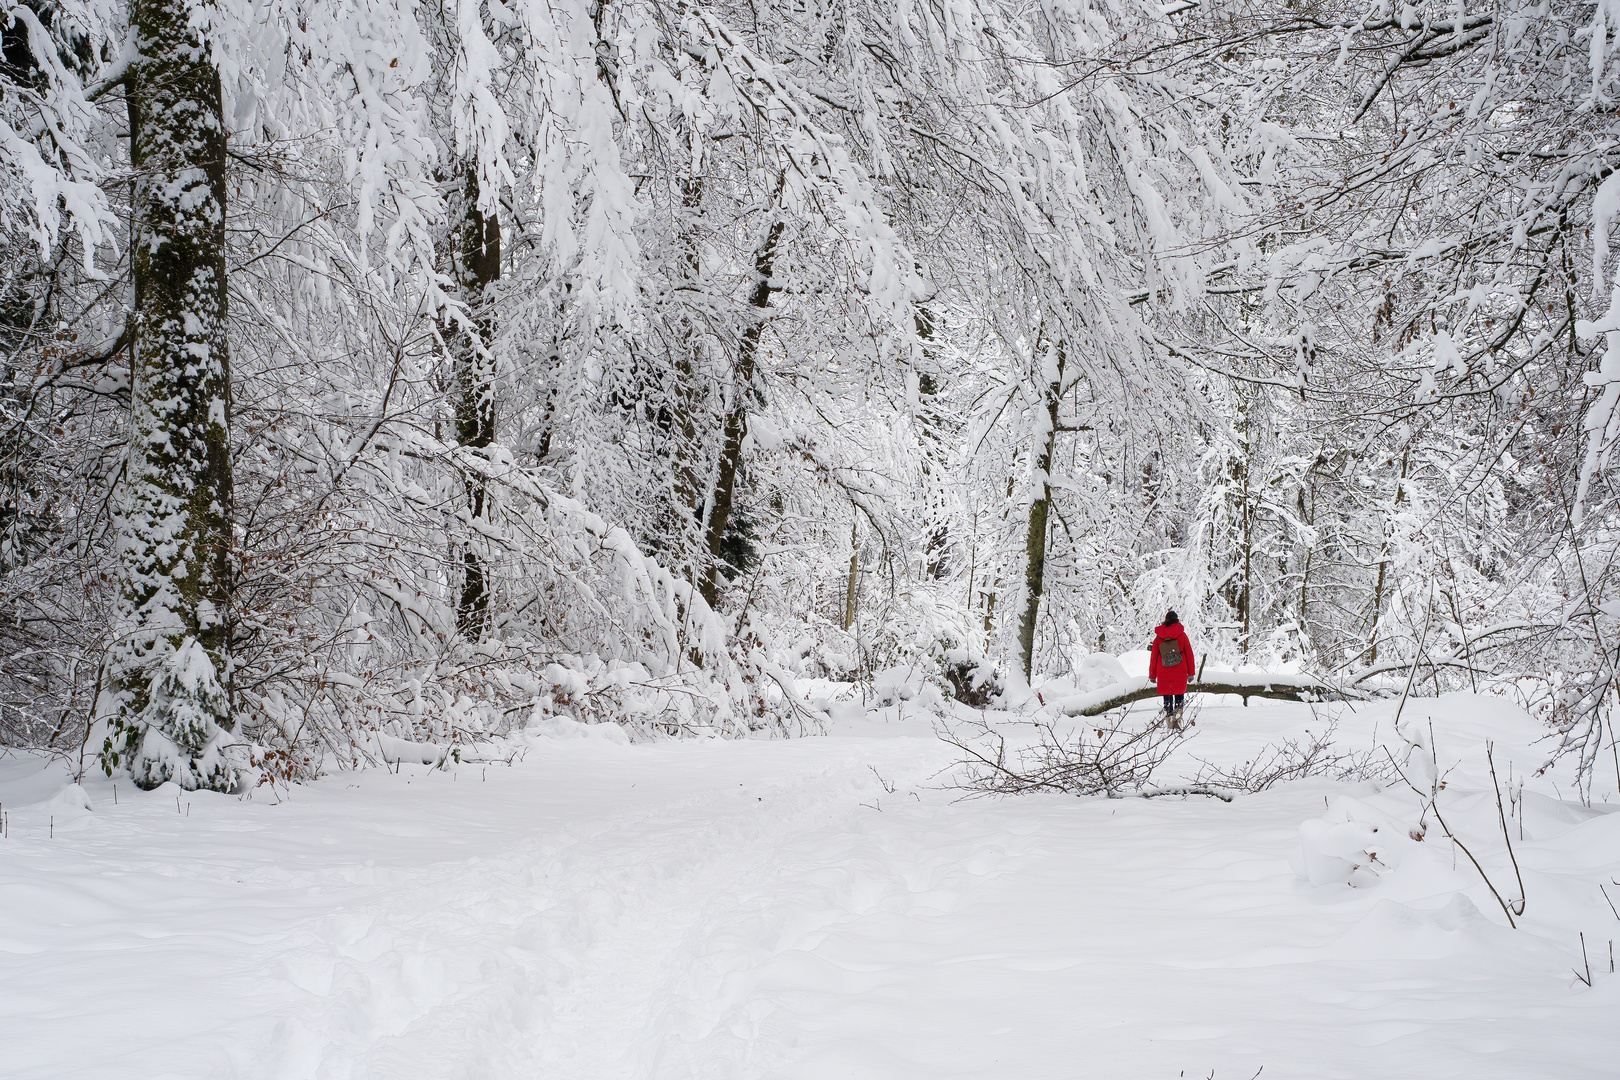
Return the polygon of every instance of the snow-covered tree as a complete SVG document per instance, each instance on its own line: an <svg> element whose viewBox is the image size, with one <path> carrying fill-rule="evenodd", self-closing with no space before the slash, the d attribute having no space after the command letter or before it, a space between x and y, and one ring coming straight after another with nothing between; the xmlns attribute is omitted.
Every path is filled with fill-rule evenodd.
<svg viewBox="0 0 1620 1080"><path fill-rule="evenodd" d="M131 56L122 78L130 132L129 160L134 173L130 245L131 295L131 423L127 458L117 501L116 543L123 574L122 624L112 660L121 759L138 785L148 788L171 780L186 788L230 789L237 777L221 746L233 725L229 687L232 551L231 377L227 334L226 225L226 132L219 73L196 19L212 10L186 0L139 0L130 7Z"/></svg>

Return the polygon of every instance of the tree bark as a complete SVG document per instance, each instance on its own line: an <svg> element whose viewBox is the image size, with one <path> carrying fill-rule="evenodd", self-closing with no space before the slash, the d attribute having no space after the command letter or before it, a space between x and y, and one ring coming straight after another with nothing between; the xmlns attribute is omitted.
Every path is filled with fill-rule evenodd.
<svg viewBox="0 0 1620 1080"><path fill-rule="evenodd" d="M928 576L936 580L948 578L950 571L949 549L950 539L948 527L944 523L942 481L944 477L935 475L928 443L936 451L941 450L942 436L937 396L941 387L932 370L920 372L918 380L920 436L926 441L921 463L921 472L931 523L925 546L926 570ZM936 315L926 304L918 304L914 314L914 326L925 359L932 369L935 362Z"/></svg>
<svg viewBox="0 0 1620 1080"><path fill-rule="evenodd" d="M695 318L689 311L682 314L676 337L674 410L667 420L659 418L666 435L673 437L674 485L677 505L686 515L677 546L682 553L692 552L702 530L705 498L699 479L698 415L705 393L698 381L698 352L701 347L701 334ZM696 222L702 211L704 178L700 175L681 178L683 220L680 233L681 252L680 265L683 286L696 295L701 287L702 258L696 234ZM700 589L707 599L706 576L699 568L696 573Z"/></svg>
<svg viewBox="0 0 1620 1080"><path fill-rule="evenodd" d="M733 375L731 400L723 424L722 448L706 530L707 561L701 581L701 594L711 607L717 606L723 539L732 514L736 477L747 427L747 410L749 394L757 366L757 356L764 325L764 313L773 290L770 281L785 222L780 219L771 226L765 240L755 253L755 286L748 301L754 311L741 336Z"/></svg>
<svg viewBox="0 0 1620 1080"><path fill-rule="evenodd" d="M1018 658L1026 682L1032 674L1035 632L1043 592L1047 529L1051 498L1050 472L1059 425L1059 410L1065 361L1063 347L1057 349L1055 378L1044 387L1045 426L1037 450L1034 479L1035 489L1030 506L1026 535L1026 567L1024 606L1020 617L1018 639Z"/></svg>
<svg viewBox="0 0 1620 1080"><path fill-rule="evenodd" d="M1252 628L1252 561L1254 544L1253 531L1253 511L1251 485L1254 448L1253 426L1249 406L1243 409L1243 453L1238 466L1241 470L1241 509L1242 587L1239 606L1240 626L1240 655L1247 659L1249 652Z"/></svg>
<svg viewBox="0 0 1620 1080"><path fill-rule="evenodd" d="M1241 696L1247 706L1248 698L1254 696L1295 702L1320 700L1330 698L1363 700L1365 695L1326 686L1303 686L1287 684L1199 682L1188 687L1188 694L1221 694ZM1132 703L1159 697L1158 690L1151 682L1136 688L1125 689L1103 701L1092 704L1070 715L1095 716Z"/></svg>
<svg viewBox="0 0 1620 1080"><path fill-rule="evenodd" d="M1391 526L1387 518L1382 524L1382 542L1369 619L1369 639L1368 666L1376 665L1378 653L1378 636L1386 583L1387 569L1391 560ZM1400 472L1393 501L1395 507L1399 507L1404 495L1404 483L1409 463L1409 452L1403 455Z"/></svg>
<svg viewBox="0 0 1620 1080"><path fill-rule="evenodd" d="M856 619L859 582L859 545L858 524L852 524L852 550L846 587L845 606L843 622L843 629L847 631L853 627Z"/></svg>
<svg viewBox="0 0 1620 1080"><path fill-rule="evenodd" d="M1314 563L1315 541L1304 543L1305 550L1302 562L1298 611L1298 621L1303 633L1305 627L1309 627L1308 615L1310 578ZM1301 520L1314 530L1316 519L1317 491L1316 476L1318 457L1305 475L1310 494L1308 503L1303 487L1298 495L1298 504Z"/></svg>
<svg viewBox="0 0 1620 1080"><path fill-rule="evenodd" d="M221 747L233 721L229 689L233 485L229 434L231 395L227 334L225 129L220 78L208 45L192 27L194 11L211 5L190 0L132 0L129 10L137 51L125 81L133 172L131 259L134 315L131 338L131 440L117 506L122 628L111 660L120 703L106 751L144 789L172 780L184 788L230 789L237 778Z"/></svg>
<svg viewBox="0 0 1620 1080"><path fill-rule="evenodd" d="M494 321L489 308L488 288L501 278L501 241L498 215L479 209L480 187L476 163L466 163L460 213L454 240L454 275L461 297L469 309L471 325L455 322L446 326L446 335L455 367L455 403L456 439L461 446L482 449L493 444L495 432L494 396L496 368L493 352ZM479 533L486 516L487 486L481 475L468 477L466 496L471 531L463 550L463 579L457 607L458 630L468 638L477 639L487 631L490 590L487 567L480 552Z"/></svg>

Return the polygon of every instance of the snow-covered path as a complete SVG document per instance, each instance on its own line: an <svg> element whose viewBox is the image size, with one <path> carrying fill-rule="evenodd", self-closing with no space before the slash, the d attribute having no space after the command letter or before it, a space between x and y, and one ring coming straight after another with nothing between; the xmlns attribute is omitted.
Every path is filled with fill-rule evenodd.
<svg viewBox="0 0 1620 1080"><path fill-rule="evenodd" d="M928 780L950 758L938 742L914 737L623 746L596 739L541 742L518 766L336 776L277 805L201 795L112 795L109 784L89 785L93 814L50 802L16 808L0 859L0 1074L18 1080L65 1077L486 1078L1022 1078L1295 1077L1614 1077L1620 981L1603 970L1590 990L1570 977L1578 943L1558 940L1565 926L1583 925L1595 959L1620 924L1561 886L1576 868L1594 883L1620 872L1620 814L1546 825L1543 846L1526 852L1532 900L1558 909L1558 933L1510 932L1449 867L1366 888L1306 884L1289 865L1301 827L1346 787L1311 781L1234 802L1061 799L956 802ZM17 760L0 763L0 790L16 805L60 782Z"/></svg>

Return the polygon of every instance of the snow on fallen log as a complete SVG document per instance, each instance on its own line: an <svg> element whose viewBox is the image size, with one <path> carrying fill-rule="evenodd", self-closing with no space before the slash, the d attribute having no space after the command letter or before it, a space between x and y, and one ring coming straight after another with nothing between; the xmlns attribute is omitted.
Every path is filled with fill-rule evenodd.
<svg viewBox="0 0 1620 1080"><path fill-rule="evenodd" d="M375 736L380 757L388 764L419 764L442 768L455 752L455 746L440 746L436 744L415 742L379 732Z"/></svg>
<svg viewBox="0 0 1620 1080"><path fill-rule="evenodd" d="M1364 694L1332 686L1313 676L1274 674L1258 672L1221 672L1213 678L1202 680L1188 687L1188 694L1229 694L1244 697L1262 697L1293 701L1313 701L1331 698L1365 698ZM1156 686L1148 681L1112 684L1091 692L1065 697L1052 703L1064 714L1070 716L1093 716L1139 701L1159 697Z"/></svg>

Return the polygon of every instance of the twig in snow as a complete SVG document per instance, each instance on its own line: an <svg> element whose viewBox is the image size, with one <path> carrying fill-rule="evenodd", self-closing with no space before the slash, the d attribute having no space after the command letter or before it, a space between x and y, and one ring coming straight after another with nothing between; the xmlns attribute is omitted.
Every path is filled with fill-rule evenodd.
<svg viewBox="0 0 1620 1080"><path fill-rule="evenodd" d="M869 768L873 773L882 787L888 794L892 795L896 793L896 787L879 773L875 766L869 765Z"/></svg>
<svg viewBox="0 0 1620 1080"><path fill-rule="evenodd" d="M1512 845L1503 807L1501 792L1494 766L1492 742L1487 741L1487 760L1495 791L1500 823L1510 860L1513 866L1521 897L1516 903L1515 914L1522 916L1527 902L1527 896L1521 874Z"/></svg>
<svg viewBox="0 0 1620 1080"><path fill-rule="evenodd" d="M1584 932L1580 932L1580 939L1585 972L1584 976L1579 970L1573 971L1577 978L1590 988L1593 984L1587 952L1584 940Z"/></svg>
<svg viewBox="0 0 1620 1080"><path fill-rule="evenodd" d="M1425 793L1414 785L1404 774L1386 747L1385 752L1400 779L1413 791L1426 801L1426 809L1433 812L1444 833L1468 858L1480 874L1483 881L1504 912L1511 928L1516 928L1514 913L1498 891L1480 863L1470 850L1450 828L1439 811L1436 793Z"/></svg>

